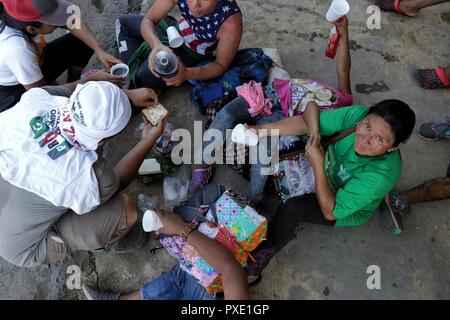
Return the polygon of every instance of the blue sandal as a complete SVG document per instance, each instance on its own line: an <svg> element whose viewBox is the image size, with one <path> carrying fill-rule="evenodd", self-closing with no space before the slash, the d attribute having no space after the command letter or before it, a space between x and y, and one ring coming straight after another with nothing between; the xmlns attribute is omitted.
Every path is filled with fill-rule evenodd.
<svg viewBox="0 0 450 320"><path fill-rule="evenodd" d="M402 218L406 217L410 212L410 208L408 204L401 198L398 191L391 191L386 197L382 204L380 209L381 219L384 225L391 233L395 235L399 235L402 231Z"/></svg>

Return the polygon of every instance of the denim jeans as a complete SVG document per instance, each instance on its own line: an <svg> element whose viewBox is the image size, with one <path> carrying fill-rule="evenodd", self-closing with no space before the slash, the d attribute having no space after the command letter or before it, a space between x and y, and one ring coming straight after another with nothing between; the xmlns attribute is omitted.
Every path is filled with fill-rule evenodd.
<svg viewBox="0 0 450 320"><path fill-rule="evenodd" d="M140 290L141 298L144 300L215 300L215 297L207 292L198 282L198 280L184 271L178 265L170 271L165 273L154 280L148 283Z"/></svg>
<svg viewBox="0 0 450 320"><path fill-rule="evenodd" d="M217 113L209 129L215 129L222 132L223 137L226 137L226 129L233 129L236 125L244 123L260 125L275 122L283 119L284 115L278 103L275 103L272 111L272 115L257 119L251 117L248 111L249 105L245 99L241 97L238 97L227 105ZM250 182L247 189L246 197L255 203L259 203L263 197L264 188L266 184L268 176L260 174L262 169L270 167L270 164L263 164L259 163L251 165ZM267 138L267 143L260 143L258 148L264 148L264 150L259 152L266 153L268 157L271 157L271 150L266 147L271 145L271 139ZM212 143L216 143L216 141L210 142L203 142L203 150Z"/></svg>

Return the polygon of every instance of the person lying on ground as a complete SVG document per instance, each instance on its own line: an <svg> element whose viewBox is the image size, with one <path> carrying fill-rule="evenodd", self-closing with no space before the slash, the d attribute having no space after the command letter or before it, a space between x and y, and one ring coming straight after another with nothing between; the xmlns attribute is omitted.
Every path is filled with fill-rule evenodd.
<svg viewBox="0 0 450 320"><path fill-rule="evenodd" d="M341 35L338 51L337 66L338 88L333 88L316 81L299 79L285 80L276 79L264 89L265 97L271 100L273 106L271 115L267 115L256 119L251 117L248 111L250 107L249 103L243 97L239 97L228 104L216 114L210 128L221 131L224 138L228 129L232 129L237 125L243 123L261 125L278 121L291 116L302 115L308 126L308 132L314 136L316 145L320 143L319 127L316 120L319 113L318 103L323 111L352 105L353 101L350 81L351 61L349 46L348 19L345 17L335 24ZM264 190L268 176L261 174L261 169L270 167L270 164L263 165L258 163L251 166L250 179L246 195L255 205L261 201L264 195ZM213 167L204 163L195 168L190 185L190 193L201 189L208 184L212 175ZM319 96L318 92L325 93L326 98L322 101L306 98L310 94ZM203 151L215 144L223 144L223 141L203 142ZM270 139L265 143L260 143L259 148L272 145ZM270 157L270 149L267 153Z"/></svg>
<svg viewBox="0 0 450 320"><path fill-rule="evenodd" d="M206 80L216 78L224 74L232 63L239 47L243 32L242 14L235 0L157 0L145 16L132 14L120 15L116 22L117 43L121 59L130 65L130 74L136 87L146 87L161 91L169 86L179 86L187 80ZM176 75L169 78L161 78L154 70L153 59L160 50L172 51L168 46L166 29L171 26L176 26L184 40L184 46L172 50L178 57L179 67ZM167 14L176 6L180 9L182 17L177 20Z"/></svg>
<svg viewBox="0 0 450 320"><path fill-rule="evenodd" d="M450 1L448 0L378 0L374 3L381 8L382 11L393 12L410 17L415 17L421 9ZM450 87L450 64L446 68L439 66L433 69L419 69L414 72L414 78L420 86L426 89L431 89L446 88Z"/></svg>
<svg viewBox="0 0 450 320"><path fill-rule="evenodd" d="M393 12L404 15L409 17L413 17L417 16L420 10L424 8L436 5L442 3L449 2L449 0L378 0L374 3L382 10L388 12Z"/></svg>
<svg viewBox="0 0 450 320"><path fill-rule="evenodd" d="M102 292L89 285L83 285L83 291L89 300L213 300L217 298L210 294L200 284L198 280L183 270L177 265L168 272L144 285L140 290L129 294ZM247 277L241 266L230 251L223 247L215 240L211 239L200 232L194 229L187 236L187 242L194 247L203 258L216 270L222 275L224 294L225 300L249 300L249 289ZM164 227L158 232L168 235L182 235L189 225L181 219L181 217L172 213L156 210Z"/></svg>
<svg viewBox="0 0 450 320"><path fill-rule="evenodd" d="M68 74L67 82L72 82L79 79L82 71L89 61L95 51L101 61L108 69L111 65L121 62L104 51L98 43L85 23L80 20L80 28L71 28L69 33L47 44L42 36L51 33L58 28L67 28L70 15L67 10L71 3L65 1L47 0L5 0L0 3L0 112L13 107L20 99L23 93L32 88L41 87L47 84L53 84L57 78L67 70ZM125 80L111 77L106 80L118 82Z"/></svg>
<svg viewBox="0 0 450 320"><path fill-rule="evenodd" d="M123 91L109 82L97 81L83 82L97 79L101 71L84 80L62 86L30 89L16 106L0 114L0 214L0 256L11 263L23 267L30 267L57 262L63 259L68 250L103 250L115 252L125 252L136 249L146 243L140 226L134 227L138 216L135 202L127 195L120 192L131 182L143 161L163 131L165 120L153 128L144 117L145 126L141 139L119 162L114 168L95 151L108 139L120 133L127 125L131 116L131 101L135 106L149 107L148 100L155 97L155 92L147 88Z"/></svg>
<svg viewBox="0 0 450 320"><path fill-rule="evenodd" d="M420 203L448 199L450 198L450 163L447 172L447 177L431 179L416 187L404 192L400 192L396 190L389 193L385 200L387 206L383 206L383 210L392 210L392 211L396 218L400 220L408 215L410 211L410 205ZM420 125L417 131L418 136L422 139L428 141L438 141L446 139L450 139L450 119L448 116L445 121L439 122L431 122Z"/></svg>

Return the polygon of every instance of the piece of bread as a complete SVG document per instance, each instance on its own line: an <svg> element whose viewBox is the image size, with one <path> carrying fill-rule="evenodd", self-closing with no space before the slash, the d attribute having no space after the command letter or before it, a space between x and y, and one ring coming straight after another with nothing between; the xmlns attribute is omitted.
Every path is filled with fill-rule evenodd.
<svg viewBox="0 0 450 320"><path fill-rule="evenodd" d="M162 119L168 114L168 111L160 104L159 103L156 107L148 108L143 110L143 113L148 120L153 126L157 126L161 120Z"/></svg>

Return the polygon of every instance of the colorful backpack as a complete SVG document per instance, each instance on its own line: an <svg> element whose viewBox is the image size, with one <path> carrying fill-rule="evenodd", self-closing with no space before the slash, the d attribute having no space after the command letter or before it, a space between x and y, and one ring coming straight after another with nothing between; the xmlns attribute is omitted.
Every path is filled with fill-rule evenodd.
<svg viewBox="0 0 450 320"><path fill-rule="evenodd" d="M232 252L236 259L244 268L247 264L248 258L252 259L250 252L256 249L260 243L266 240L268 223L267 219L257 213L252 207L248 206L248 200L225 187L221 187L216 184L210 184L196 194L189 200L174 209L174 213L178 214L187 222L198 221L198 231L215 240ZM211 294L223 292L222 276L208 264L189 243L185 242L178 236L160 238L160 242L167 251L180 262L180 267L196 278L203 287Z"/></svg>

